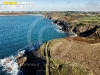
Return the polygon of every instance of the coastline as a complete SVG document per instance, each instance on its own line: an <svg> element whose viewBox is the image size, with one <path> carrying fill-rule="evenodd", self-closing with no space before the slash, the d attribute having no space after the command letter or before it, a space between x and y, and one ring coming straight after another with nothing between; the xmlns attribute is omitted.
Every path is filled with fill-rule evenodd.
<svg viewBox="0 0 100 75"><path fill-rule="evenodd" d="M72 32L68 32L67 30L67 32L64 30L63 30L62 26L61 26L56 23L54 23L54 19L52 23L59 27L58 30L60 32L70 34L72 35L69 37L74 37L79 36L77 34L71 31ZM51 20L51 19L50 18L50 20Z"/></svg>
<svg viewBox="0 0 100 75"><path fill-rule="evenodd" d="M55 65L55 66L51 66L52 69L52 72L51 73L54 73L54 74L51 74L54 75L55 73L57 73L57 72L55 72L55 70L60 71L59 69L60 66L63 66L61 67L62 70L64 68L64 71L66 71L65 68L63 64L66 64L66 62L69 62L67 64L69 67L67 67L67 70L69 68L69 70L72 70L72 74L73 72L76 74L76 73L79 74L79 73L81 74L84 73L83 75L95 75L93 74L94 73L96 74L96 72L99 74L99 72L97 72L97 71L99 71L99 68L98 67L95 67L96 64L98 66L94 60L94 59L91 58L94 57L95 54L92 54L93 51L95 53L95 52L98 53L98 52L95 51L100 51L98 50L99 44L96 44L96 47L95 47L95 44L93 44L91 45L91 44L89 44L87 41L88 39L83 37L79 37L79 35L77 35L77 33L73 32L73 33L75 33L75 35L67 38L62 38L62 39L54 39L54 40L51 40L43 44L43 45L41 45L39 48L36 49L36 51L33 50L29 52L26 52L26 55L25 55L23 53L16 58L18 60L16 60L17 65L19 65L20 68L19 68L19 70L22 70L22 71L25 70L25 71L30 71L28 73L33 73L33 72L30 72L34 70L35 73L37 73L37 70L45 70L45 66L43 66L43 65L45 65L47 60L45 58L46 56L44 52L47 51L48 53L47 53L47 56L50 55L51 59L53 59L53 61L51 61L52 62L51 64ZM72 27L70 28L69 24L68 26L66 26L67 25L67 23L61 20L60 21L58 20L58 22L55 22L56 20L53 20L53 23L61 27L60 27L62 31L64 31L65 33L69 33L70 34L73 31L72 28L75 29L76 28L77 29L77 26L76 26L74 28ZM38 72L38 74L37 75L45 74L45 72L43 71L42 72ZM31 67L25 64L35 64L36 65ZM37 63L39 63L42 64L42 66L40 66L38 67L36 66L37 65ZM89 64L90 62L93 65L93 68L92 68L92 66ZM61 61L63 61L63 60L66 61L66 62L63 63ZM56 59L58 59L58 58L62 58L56 61ZM74 65L74 67L75 69L72 69L73 67L72 65ZM92 28L90 27L90 31L92 29L95 27ZM91 57L89 56L89 53L91 53L90 55L91 55ZM73 61L78 64L74 64ZM62 75L65 75L65 74L63 74L63 72L61 72L62 73ZM44 15L39 15L43 17ZM92 42L93 40L89 39L89 41L91 40ZM8 69L12 70L9 67ZM92 50L96 48L96 50ZM63 54L61 56L58 55ZM80 57L80 59L76 59ZM80 65L84 65L84 67ZM34 68L38 68L38 69L34 69ZM70 47L73 46L74 48ZM95 68L98 70L96 71ZM31 71L27 70L30 69ZM45 49L45 46L47 49ZM58 47L60 47L59 50ZM67 52L66 55L65 52ZM42 67L42 68L39 68L39 67ZM74 70L77 72L74 72ZM87 74L87 72L90 74ZM25 65L24 67L23 64ZM46 17L44 17L45 19ZM89 29L87 29L88 31ZM86 34L85 32L84 34ZM49 53L50 51L51 53ZM84 55L83 57L82 55ZM98 55L97 57L99 57ZM35 61L33 61L34 59ZM98 60L97 62L99 62ZM70 62L71 64L69 64ZM54 68L56 66L56 68ZM70 69L69 67L71 67ZM83 71L81 72L81 70ZM20 51L19 54L20 54ZM68 71L68 72L71 73ZM64 27L66 27L64 28ZM76 36L78 36L76 37ZM73 40L71 41L71 40ZM91 48L93 48L91 49ZM68 49L66 50L66 49ZM88 50L88 49L90 49ZM44 50L46 50L44 51ZM73 51L71 52L71 51ZM68 54L68 53L70 53ZM41 56L41 55L43 55ZM85 57L85 56L87 56ZM67 59L65 60L65 59ZM85 59L83 60L83 59ZM87 59L89 59L87 60ZM5 61L4 62L5 63ZM58 62L58 61L60 61ZM25 67L25 66L27 66ZM87 67L88 66L88 68ZM91 69L93 69L91 70ZM17 70L17 71L19 71ZM49 19L49 18L48 19ZM52 19L51 19L52 20ZM54 22L55 22L55 23ZM86 27L86 26L85 26ZM80 29L80 28L79 28ZM85 40L86 40L86 41ZM84 41L85 41L85 42ZM48 45L49 44L49 45ZM75 48L75 49L74 49ZM60 50L60 51L59 51ZM54 52L53 52L54 51ZM67 51L68 51L68 52ZM86 53L85 53L86 52ZM64 56L65 56L65 57ZM8 60L8 59L7 59ZM27 62L26 62L27 61ZM43 62L43 63L42 63ZM57 66L56 65L57 65ZM78 65L78 66L77 66ZM18 66L17 66L18 67ZM53 67L53 68L52 67ZM78 68L77 68L78 67ZM58 68L58 69L57 69ZM93 72L92 71L93 71ZM25 72L26 73L26 72ZM59 72L58 72L59 73ZM65 72L66 73L66 72ZM86 73L86 74L85 73ZM27 75L27 74L26 75Z"/></svg>
<svg viewBox="0 0 100 75"><path fill-rule="evenodd" d="M41 16L42 17L44 15L40 14L23 14L19 15L0 15L1 16L23 16L28 15L33 16L31 15L36 16Z"/></svg>
<svg viewBox="0 0 100 75"><path fill-rule="evenodd" d="M66 75L67 73L70 73L70 74L78 74L81 75L82 73L83 75L94 75L95 74L99 75L98 69L99 70L99 66L97 67L95 65L99 65L95 63L100 61L94 61L95 60L93 57L94 57L94 55L96 55L98 53L99 49L98 48L99 47L99 44L97 44L95 43L95 44L92 44L90 41L94 41L91 39L82 38L82 37L67 37L67 38L53 39L53 40L51 40L45 43L39 47L38 49L34 50L31 51L31 52L29 52L29 53L27 52L28 54L26 54L26 56L22 56L22 57L20 57L17 59L17 62L22 69L21 70L25 70L23 69L24 66L22 66L23 63L26 64L26 62L24 61L26 59L26 56L28 57L27 60L34 60L34 58L37 58L35 60L40 60L40 59L45 58L43 60L45 59L47 62L48 60L46 60L46 58L47 56L50 56L50 62L49 62L50 63L50 66L49 66L50 67L50 71L52 71L50 72L51 73L51 75L54 75L55 73L58 74L59 72L58 71L59 71L59 68L57 69L57 66L53 66L53 65L58 65L59 66L62 65L63 67L61 67L62 69L65 70L63 73L60 69L60 73L61 73L61 75ZM38 75L42 75L43 73L46 72L46 67L44 69L41 70L45 70L44 72L41 72L40 70L39 74ZM68 67L66 68L64 67L64 65L70 66L71 68ZM66 69L73 70L70 72L70 71L67 71L67 73L66 73ZM88 54L92 52L96 52L96 54L94 53L94 54ZM90 61L90 63L94 66L91 66L90 64L87 63ZM42 63L42 64L46 64L46 63L39 62L41 64ZM81 57L82 54L85 55ZM32 69L28 67L27 69ZM29 62L27 63L28 64L28 63L32 63L32 62ZM96 44L96 47L95 47L95 44ZM61 47L58 49L58 47ZM45 52L46 52L46 55L45 55ZM100 57L100 56L97 56L97 57ZM41 67L44 67L43 65ZM37 66L35 66L36 68ZM55 70L57 71L55 72ZM94 48L95 48L95 51ZM91 55L91 56L88 56ZM23 62L20 62L23 61ZM54 67L54 68L51 68ZM93 68L90 68L93 67ZM40 69L40 68L37 68ZM30 71L27 71L30 72ZM87 74L88 71L88 74ZM72 46L74 46L72 47ZM46 56L46 55L48 55ZM41 57L43 57L41 58ZM87 59L89 59L87 60ZM63 64L65 64L63 65ZM73 65L75 65L73 66ZM72 67L74 67L72 68ZM77 68L77 67L79 67ZM34 70L34 71L36 71ZM31 75L33 75L31 74ZM86 41L85 41L86 40ZM92 44L92 45L91 45ZM32 52L32 53L31 53ZM49 52L50 52L50 53ZM78 56L77 56L78 55ZM79 58L80 57L80 58ZM90 60L91 59L91 60ZM76 68L75 68L76 67ZM33 70L33 69L32 70ZM74 71L75 70L75 71ZM44 74L45 75L45 74Z"/></svg>
<svg viewBox="0 0 100 75"><path fill-rule="evenodd" d="M64 32L74 34L81 37L87 37L97 39L99 39L100 37L99 33L100 35L100 26L96 24L90 24L88 25L87 23L87 25L83 23L78 23L80 24L74 23L70 23L72 22L68 21L62 17L58 18L60 17L56 17L58 16L62 14L60 12L59 15L56 14L58 13L54 14L56 13L47 13L43 14L44 16L43 17L47 18L53 21L53 23L61 27L62 28L62 32L63 30ZM65 17L65 16L64 15L64 17Z"/></svg>
<svg viewBox="0 0 100 75"><path fill-rule="evenodd" d="M0 59L0 62L2 62L2 63L0 63L0 66L3 66L3 70L8 72L7 73L10 73L14 75L17 75L18 69L17 68L18 68L18 63L16 62L16 60L18 57L21 57L22 53L18 52L18 56L17 55L16 56L13 56L13 55L11 57L8 56L8 57L4 57L2 59ZM37 16L38 15L38 16L42 16L40 14L35 14ZM12 15L5 15L5 16L12 16ZM16 15L16 16L19 16L19 15ZM51 21L50 21L50 24L51 24ZM15 15L13 15L14 17ZM20 54L21 54L21 55ZM19 55L20 55L20 56ZM16 69L15 69L16 68Z"/></svg>
<svg viewBox="0 0 100 75"><path fill-rule="evenodd" d="M61 24L59 24L56 22L55 21L57 21L56 19L52 19L52 17L51 18L50 17L46 17L46 15L42 15L43 18L46 18L53 21L52 23L56 25L59 27L59 30L61 30L63 32L74 35L74 36L72 36L73 38L74 36L78 36L77 33L74 32L74 31L72 31L72 27L68 23L65 22L62 22L62 20L58 20L58 21L61 21L59 23L61 23ZM62 24L62 25L61 25Z"/></svg>

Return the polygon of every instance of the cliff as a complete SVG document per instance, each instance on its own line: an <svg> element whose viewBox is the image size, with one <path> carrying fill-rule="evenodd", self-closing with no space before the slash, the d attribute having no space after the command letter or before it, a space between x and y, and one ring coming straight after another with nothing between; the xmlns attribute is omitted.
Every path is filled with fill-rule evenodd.
<svg viewBox="0 0 100 75"><path fill-rule="evenodd" d="M100 43L96 43L99 42L100 42L100 40L98 41L97 39L97 41L92 39L88 39L80 37L71 37L67 38L57 39L51 40L45 43L41 46L35 51L34 50L24 56L20 59L20 58L18 58L18 62L19 65L23 62L20 62L19 61L21 61L21 59L24 59L27 55L27 60L23 61L25 64L29 60L28 65L29 63L30 62L34 64L37 64L38 63L42 65L36 65L31 68L28 66L28 68L26 68L31 70L25 70L25 72L28 71L32 74L29 75L59 75L57 74L62 75L98 75L100 74L99 69L100 71L100 55L99 57L100 51ZM23 66L20 66L22 71L23 70L24 70Z"/></svg>
<svg viewBox="0 0 100 75"><path fill-rule="evenodd" d="M51 40L45 43L38 48L38 49L30 51L25 51L25 54L22 56L18 58L17 57L17 62L19 66L19 70L24 71L22 72L26 75L30 74L31 75L99 75L100 73L100 38L100 25L91 22L91 23L86 24L78 20L77 20L75 19L80 19L78 18L73 19L73 15L67 16L71 18L65 18L65 14L57 13L47 13L43 15L45 16L44 17L48 18L53 20L54 23L61 26L63 31L71 33L74 33L78 35L78 37L70 37L59 39L57 39ZM80 17L80 15L75 15L78 17ZM87 38L88 37L90 38Z"/></svg>
<svg viewBox="0 0 100 75"><path fill-rule="evenodd" d="M45 16L44 17L48 18L53 20L54 23L62 27L62 30L68 33L74 33L78 35L79 36L87 37L94 38L100 38L100 26L98 22L96 23L95 21L95 24L93 20L92 19L90 23L90 20L89 23L87 19L86 21L88 22L84 22L79 19L82 19L80 18L82 17L78 18L75 16L70 17L72 16L67 16L63 14L65 13L47 13L43 15ZM81 13L78 13L78 17L80 14ZM85 16L81 18L83 18L87 16Z"/></svg>

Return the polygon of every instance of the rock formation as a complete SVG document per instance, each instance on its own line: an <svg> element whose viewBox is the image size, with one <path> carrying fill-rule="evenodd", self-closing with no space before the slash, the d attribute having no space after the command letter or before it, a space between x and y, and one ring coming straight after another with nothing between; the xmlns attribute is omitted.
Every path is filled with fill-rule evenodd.
<svg viewBox="0 0 100 75"><path fill-rule="evenodd" d="M25 54L22 56L18 58L17 58L16 62L17 62L19 66L19 71L20 69L22 73L23 72L24 75L45 75L45 65L46 61L45 58L40 56L36 51L37 50L33 50L31 51L25 51ZM21 73L20 75L22 75Z"/></svg>
<svg viewBox="0 0 100 75"><path fill-rule="evenodd" d="M46 13L48 14L44 14L44 17L48 18L53 20L54 23L62 27L62 30L68 33L74 33L80 36L87 37L96 38L100 38L100 26L98 25L93 24L87 25L81 23L77 24L75 24L77 23L73 24L65 20L62 19L64 18L59 18L59 15L62 15L58 13Z"/></svg>
<svg viewBox="0 0 100 75"><path fill-rule="evenodd" d="M18 58L18 63L20 67L20 71L21 69L25 75L28 75L26 74L31 73L30 75L59 75L57 74L62 75L98 75L100 74L99 69L100 71L100 63L99 65L100 59L100 55L99 57L100 52L99 47L100 49L100 43L95 43L95 40L87 39L80 37L68 37L70 38L57 39L51 40L45 43L36 50L33 50L29 52L30 51L26 51L25 55L21 58ZM22 60L23 59L24 61L24 65L22 61ZM93 42L94 40L94 44ZM20 66L21 65L23 66Z"/></svg>

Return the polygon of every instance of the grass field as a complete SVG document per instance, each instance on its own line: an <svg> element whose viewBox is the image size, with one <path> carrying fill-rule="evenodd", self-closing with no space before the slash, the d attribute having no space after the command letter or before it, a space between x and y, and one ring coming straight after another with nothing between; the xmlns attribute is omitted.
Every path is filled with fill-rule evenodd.
<svg viewBox="0 0 100 75"><path fill-rule="evenodd" d="M86 23L90 23L91 25L91 23L95 24L100 25L100 17L99 16L95 16L93 17L83 17L79 19L81 21L79 22Z"/></svg>

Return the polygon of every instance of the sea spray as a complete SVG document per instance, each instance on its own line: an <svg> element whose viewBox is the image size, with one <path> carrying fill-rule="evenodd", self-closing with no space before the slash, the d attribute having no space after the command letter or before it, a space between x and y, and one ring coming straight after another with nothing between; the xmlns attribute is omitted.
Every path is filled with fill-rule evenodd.
<svg viewBox="0 0 100 75"><path fill-rule="evenodd" d="M26 15L28 16L10 16L0 17L0 33L1 31L2 35L0 35L0 59L1 57L0 62L0 75L17 75L18 69L18 64L14 61L16 61L15 54L17 57L17 53L19 57L20 55L21 54L24 52L20 53L20 51L22 51L25 49L20 49L24 47L26 48L27 46L27 33L29 29L29 28L33 21L35 21L36 18L42 18L39 16L30 16ZM43 20L37 23L33 29L31 34L32 42L39 42L38 39L39 34L38 36L38 34L42 27L47 26L45 27L50 27L49 29L45 29L43 32L42 39L41 37L42 41L43 42L47 42L49 40L58 38L62 38L67 36L71 36L71 35L64 33L59 32L59 29L61 29L61 27L57 25L51 23L52 21L45 18L43 18ZM25 50L32 50L37 48L36 46L35 48L31 46L26 49ZM3 74L6 73L7 70L7 74ZM21 50L18 50L19 49ZM13 56L10 56L11 55ZM9 56L11 57L8 57ZM2 67L4 68L1 68Z"/></svg>
<svg viewBox="0 0 100 75"><path fill-rule="evenodd" d="M0 66L3 67L1 71L1 75L3 72L3 71L7 71L7 74L4 75L17 75L18 71L18 65L16 61L16 57L14 56L9 56L11 57L5 57L4 59L0 59ZM19 52L18 55L15 56L19 57L20 57L22 53L23 55L25 51L26 50L23 50Z"/></svg>

